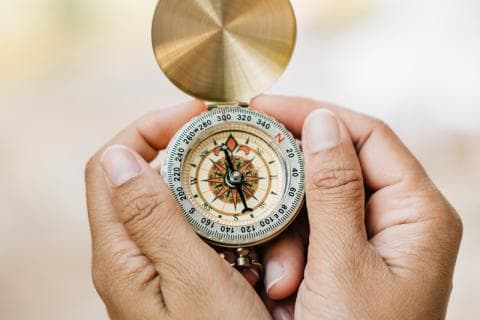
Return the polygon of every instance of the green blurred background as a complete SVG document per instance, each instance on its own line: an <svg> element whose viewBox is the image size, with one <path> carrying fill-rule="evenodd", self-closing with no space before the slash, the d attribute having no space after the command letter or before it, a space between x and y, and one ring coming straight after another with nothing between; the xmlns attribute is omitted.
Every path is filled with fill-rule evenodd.
<svg viewBox="0 0 480 320"><path fill-rule="evenodd" d="M0 319L107 319L104 308L96 295L90 280L90 243L84 196L83 167L89 156L119 129L149 110L175 104L188 98L169 83L156 66L151 49L149 31L155 0L14 0L0 3ZM480 249L480 2L476 0L439 1L371 0L293 0L299 22L298 46L289 69L271 92L309 96L338 103L386 119L420 159L435 181L461 214L465 225L465 233L457 269L448 319L476 319L480 313Z"/></svg>

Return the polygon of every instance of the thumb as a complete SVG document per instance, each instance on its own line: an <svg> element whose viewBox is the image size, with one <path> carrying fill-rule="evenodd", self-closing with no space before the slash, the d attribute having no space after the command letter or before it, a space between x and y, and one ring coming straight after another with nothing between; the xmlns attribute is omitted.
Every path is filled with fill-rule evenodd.
<svg viewBox="0 0 480 320"><path fill-rule="evenodd" d="M304 149L306 165L306 196L310 227L309 262L326 262L331 266L337 266L354 257L363 247L367 241L364 220L364 190L362 174L358 158L348 131L341 121L331 112L325 109L318 109L309 115L304 125L303 132Z"/></svg>
<svg viewBox="0 0 480 320"><path fill-rule="evenodd" d="M212 278L205 277L205 269L217 276L214 280L226 278L230 276L231 269L226 262L200 239L187 222L175 200L161 178L142 157L129 148L118 145L110 146L104 153L101 162L110 186L111 201L130 238L134 241L144 255L150 260L158 274L163 296L166 304L170 301L183 301L185 297L192 298L204 293L198 291L210 288L210 284L205 282Z"/></svg>
<svg viewBox="0 0 480 320"><path fill-rule="evenodd" d="M191 227L188 226L180 211L173 197L161 178L140 155L128 148L120 145L110 146L104 153L101 162L111 187L110 192L113 205L121 221L124 225L130 237L159 270L165 270L166 266L162 264L173 259L178 261L178 247L188 251L197 250L202 248L188 249L199 242Z"/></svg>

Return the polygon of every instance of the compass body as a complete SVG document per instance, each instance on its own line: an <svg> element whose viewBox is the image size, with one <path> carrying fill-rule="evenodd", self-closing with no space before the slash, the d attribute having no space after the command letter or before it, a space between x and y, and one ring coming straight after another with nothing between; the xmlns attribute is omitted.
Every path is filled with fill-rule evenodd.
<svg viewBox="0 0 480 320"><path fill-rule="evenodd" d="M235 266L243 268L256 263L256 257L246 257L250 251L245 249L265 242L278 235L292 223L302 206L304 195L304 166L301 150L293 136L279 123L266 115L250 109L243 102L269 88L281 75L291 59L296 41L296 20L291 4L285 0L158 0L152 27L152 40L155 57L160 67L169 80L185 93L207 102L211 110L188 122L172 140L167 150L162 171L162 175L182 209L185 217L199 235L215 246L237 248Z"/></svg>
<svg viewBox="0 0 480 320"><path fill-rule="evenodd" d="M182 208L187 220L201 236L213 244L225 247L247 247L265 242L279 234L292 222L300 210L304 195L304 164L299 145L285 127L273 119L261 113L242 107L231 106L218 108L203 114L184 126L172 141L166 152L162 175Z"/></svg>

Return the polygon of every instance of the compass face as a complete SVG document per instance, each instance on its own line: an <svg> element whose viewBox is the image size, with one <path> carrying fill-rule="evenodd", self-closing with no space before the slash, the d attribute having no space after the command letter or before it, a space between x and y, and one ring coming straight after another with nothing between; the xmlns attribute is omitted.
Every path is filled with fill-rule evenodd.
<svg viewBox="0 0 480 320"><path fill-rule="evenodd" d="M284 127L274 120L260 113L240 107L222 107L206 113L193 120L181 129L168 148L163 173L164 177L187 219L201 236L217 245L229 247L238 247L258 244L267 241L280 233L293 221L301 206L304 194L304 174L303 159L299 148L294 138Z"/></svg>

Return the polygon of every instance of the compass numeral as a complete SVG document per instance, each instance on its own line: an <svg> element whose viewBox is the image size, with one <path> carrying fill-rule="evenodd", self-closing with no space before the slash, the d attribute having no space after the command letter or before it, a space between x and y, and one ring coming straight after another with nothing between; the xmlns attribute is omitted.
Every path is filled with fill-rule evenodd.
<svg viewBox="0 0 480 320"><path fill-rule="evenodd" d="M285 137L280 133L278 133L275 137L275 138L277 141L277 142L281 144L285 139Z"/></svg>
<svg viewBox="0 0 480 320"><path fill-rule="evenodd" d="M198 178L194 177L190 177L190 185L196 185L198 182Z"/></svg>
<svg viewBox="0 0 480 320"><path fill-rule="evenodd" d="M299 173L298 169L294 168L293 168L292 172L292 176L295 177L299 177Z"/></svg>
<svg viewBox="0 0 480 320"><path fill-rule="evenodd" d="M272 175L270 176L270 180L274 181L272 180L277 180L278 176L276 175Z"/></svg>
<svg viewBox="0 0 480 320"><path fill-rule="evenodd" d="M297 190L295 189L297 188L291 187L288 194L290 197L294 197L296 193Z"/></svg>
<svg viewBox="0 0 480 320"><path fill-rule="evenodd" d="M294 158L295 156L294 150L292 149L287 149L286 151L289 158Z"/></svg>
<svg viewBox="0 0 480 320"><path fill-rule="evenodd" d="M203 161L209 154L209 152L210 151L207 150L203 151L200 155L200 157Z"/></svg>
<svg viewBox="0 0 480 320"><path fill-rule="evenodd" d="M210 212L212 208L211 208L209 204L205 203L202 205L202 206L204 210L207 210L205 211Z"/></svg>
<svg viewBox="0 0 480 320"><path fill-rule="evenodd" d="M228 121L232 119L231 114L224 114L220 116L217 116L217 122Z"/></svg>
<svg viewBox="0 0 480 320"><path fill-rule="evenodd" d="M257 125L259 125L268 130L269 128L270 130L271 125L267 122L265 120L259 119L258 118Z"/></svg>

